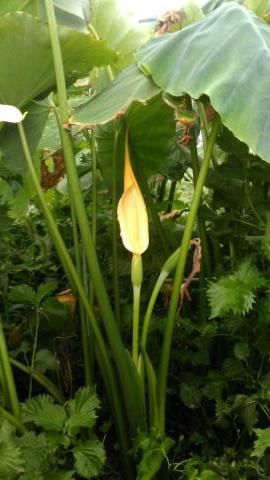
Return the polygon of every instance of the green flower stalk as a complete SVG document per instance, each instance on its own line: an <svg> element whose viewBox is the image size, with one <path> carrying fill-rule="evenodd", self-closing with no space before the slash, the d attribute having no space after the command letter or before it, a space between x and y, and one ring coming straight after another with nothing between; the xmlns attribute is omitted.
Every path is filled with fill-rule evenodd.
<svg viewBox="0 0 270 480"><path fill-rule="evenodd" d="M143 277L142 260L141 256L148 247L149 243L148 217L145 203L143 197L131 166L128 143L128 132L126 132L125 145L125 158L124 181L124 191L119 201L117 211L121 234L122 241L126 249L133 253L131 268L131 278L133 286L133 324L132 347L132 356L135 365L138 369L139 322L140 300L140 294Z"/></svg>
<svg viewBox="0 0 270 480"><path fill-rule="evenodd" d="M148 332L152 314L155 303L162 286L169 275L172 271L176 268L180 252L180 247L174 251L164 264L162 268L151 295L147 308L144 320L142 334L141 345L142 351L146 350Z"/></svg>

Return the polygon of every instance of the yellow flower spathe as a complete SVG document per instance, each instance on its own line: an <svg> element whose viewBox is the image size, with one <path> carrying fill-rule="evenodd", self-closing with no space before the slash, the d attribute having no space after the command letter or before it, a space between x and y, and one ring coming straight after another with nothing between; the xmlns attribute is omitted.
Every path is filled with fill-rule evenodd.
<svg viewBox="0 0 270 480"><path fill-rule="evenodd" d="M145 203L132 169L129 155L128 138L128 133L126 133L125 146L125 157L124 180L124 192L119 201L117 211L120 228L121 237L125 248L134 254L140 255L148 248L149 242L148 217Z"/></svg>

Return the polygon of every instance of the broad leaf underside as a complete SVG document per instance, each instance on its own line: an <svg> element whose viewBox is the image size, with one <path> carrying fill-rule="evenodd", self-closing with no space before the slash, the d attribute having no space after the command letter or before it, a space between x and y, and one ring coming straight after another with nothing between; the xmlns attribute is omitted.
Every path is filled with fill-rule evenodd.
<svg viewBox="0 0 270 480"><path fill-rule="evenodd" d="M55 85L55 76L48 28L46 24L27 14L20 12L14 12L0 18L0 56L3 67L0 78L0 103L6 103L21 107L37 96L45 93ZM116 54L106 46L104 42L93 39L90 35L63 26L59 28L59 35L62 51L64 65L66 74L69 79L77 78L88 73L94 65L103 65L114 61Z"/></svg>
<svg viewBox="0 0 270 480"><path fill-rule="evenodd" d="M109 88L101 92L101 93L84 104L77 110L71 120L71 123L77 124L94 125L103 124L115 118L118 113L124 113L133 101L137 101L144 102L156 95L161 89L149 78L142 74L136 65L132 65L123 71L111 85Z"/></svg>
<svg viewBox="0 0 270 480"><path fill-rule="evenodd" d="M231 2L223 5L208 15L201 21L188 27L182 31L153 39L141 48L137 55L137 60L140 68L146 73L151 76L160 87L173 95L178 96L185 92L197 99L204 93L209 96L214 107L220 115L223 122L238 138L246 143L253 151L266 161L270 162L270 144L269 139L270 117L270 90L269 86L270 70L270 28L264 21L235 2Z"/></svg>
<svg viewBox="0 0 270 480"><path fill-rule="evenodd" d="M180 96L184 91L196 99L205 94L209 96L213 106L220 115L223 122L238 138L246 143L252 151L266 161L270 163L270 144L269 140L270 120L270 90L269 86L270 70L270 27L261 19L235 2L229 2L216 9L200 21L178 32L155 38L145 44L138 52L136 56L140 69L145 75L139 72L135 65L122 72L110 87L83 106L74 116L74 123L84 123L92 125L105 123L115 117L117 113L125 111L132 101L145 101L162 89L175 96Z"/></svg>

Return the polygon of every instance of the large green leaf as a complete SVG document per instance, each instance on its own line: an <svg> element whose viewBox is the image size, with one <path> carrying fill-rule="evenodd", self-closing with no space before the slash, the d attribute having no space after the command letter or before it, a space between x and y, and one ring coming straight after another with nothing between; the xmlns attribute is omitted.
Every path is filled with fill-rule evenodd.
<svg viewBox="0 0 270 480"><path fill-rule="evenodd" d="M129 136L129 142L133 164L139 171L143 170L146 176L159 173L167 173L168 166L172 163L177 163L177 157L174 150L175 126L173 111L162 99L160 94L149 101L146 105L136 102L131 106L125 119L128 126ZM96 139L98 144L99 162L104 177L109 189L111 188L112 170L112 161L115 133L116 128L120 128L117 122L111 122L96 129ZM119 194L123 187L122 182L124 151L124 142L125 132L122 128L118 141L117 157L118 185Z"/></svg>
<svg viewBox="0 0 270 480"><path fill-rule="evenodd" d="M150 32L135 22L134 18L126 13L121 9L117 0L93 0L93 15L91 19L91 24L94 28L99 38L101 38L106 41L108 45L120 54L115 65L119 70L125 67L133 61L133 53L137 48L145 43L150 38Z"/></svg>
<svg viewBox="0 0 270 480"><path fill-rule="evenodd" d="M111 86L93 98L89 100L79 108L71 118L71 123L87 125L94 125L103 124L115 118L119 114L123 114L133 101L137 101L144 102L159 93L161 89L149 78L145 77L140 71L136 65L132 65L123 71L111 85Z"/></svg>
<svg viewBox="0 0 270 480"><path fill-rule="evenodd" d="M16 105L18 107L22 107L34 98L46 92L55 85L55 76L48 28L45 23L25 13L14 12L0 18L0 54L2 67L0 79L0 103ZM103 65L112 62L115 58L115 53L106 46L105 42L96 40L91 36L66 27L62 26L58 29L66 75L69 81L84 75L95 65Z"/></svg>
<svg viewBox="0 0 270 480"><path fill-rule="evenodd" d="M9 171L14 174L22 174L26 171L27 167L18 132L18 129L16 125L6 124L0 132L0 150L4 156L4 160ZM48 118L49 113L49 109L47 106L37 102L32 102L26 106L28 113L24 122L24 126L29 146L31 153L34 153L40 139Z"/></svg>
<svg viewBox="0 0 270 480"><path fill-rule="evenodd" d="M82 31L87 31L87 26L90 20L90 1L88 0L70 0L53 0L56 17L58 23ZM43 20L46 20L46 14L44 0L39 0L38 2L35 0L12 0L12 2L8 1L4 1L0 2L0 15L3 15L7 13L18 11L24 11Z"/></svg>
<svg viewBox="0 0 270 480"><path fill-rule="evenodd" d="M158 85L174 96L178 96L185 92L198 99L202 94L208 95L214 108L218 111L224 124L241 140L245 142L253 151L266 161L270 162L270 144L269 140L270 118L269 104L270 100L269 82L270 74L270 30L268 25L254 14L236 3L232 2L224 4L212 12L199 22L173 34L166 35L153 39L141 48L137 55L138 64L145 74L151 76Z"/></svg>

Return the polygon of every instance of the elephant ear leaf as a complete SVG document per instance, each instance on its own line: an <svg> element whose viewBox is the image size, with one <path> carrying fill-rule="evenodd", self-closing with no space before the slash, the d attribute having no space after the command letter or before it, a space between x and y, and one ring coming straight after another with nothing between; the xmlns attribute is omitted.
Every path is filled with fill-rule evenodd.
<svg viewBox="0 0 270 480"><path fill-rule="evenodd" d="M90 20L91 8L90 1L88 0L70 0L53 0L57 23L84 32L88 32L88 24ZM4 15L11 12L25 12L31 15L39 18L44 21L47 19L44 0L12 0L12 2L0 2L0 15Z"/></svg>
<svg viewBox="0 0 270 480"><path fill-rule="evenodd" d="M126 67L133 62L133 55L134 51L145 43L150 37L150 30L143 27L138 23L136 23L134 18L129 14L122 11L117 0L96 0L93 4L93 14L91 20L91 24L99 38L105 40L107 44L119 54L117 60L114 65L118 71Z"/></svg>
<svg viewBox="0 0 270 480"><path fill-rule="evenodd" d="M41 95L45 96L49 90L55 86L55 75L48 27L46 23L23 12L14 12L0 17L0 52L2 67L0 79L0 103L14 105L21 108L35 98ZM107 47L104 41L97 40L90 35L60 25L58 30L67 82L70 82L88 73L93 66L110 64L117 56L112 50Z"/></svg>
<svg viewBox="0 0 270 480"><path fill-rule="evenodd" d="M95 97L91 98L80 107L75 112L71 119L71 123L80 125L91 126L104 124L120 115L124 114L132 102L136 101L141 102L145 102L156 95L161 90L152 80L141 73L137 66L134 64L122 71L112 84Z"/></svg>
<svg viewBox="0 0 270 480"><path fill-rule="evenodd" d="M269 26L252 12L234 2L228 2L213 11L200 21L178 32L166 35L152 39L140 49L136 56L139 68L151 76L157 85L172 95L179 96L184 92L188 93L192 98L199 99L204 93L209 97L214 108L220 115L223 122L234 134L239 139L247 144L252 151L266 161L270 163L270 146L268 133L270 128L269 91L270 63L270 33Z"/></svg>

